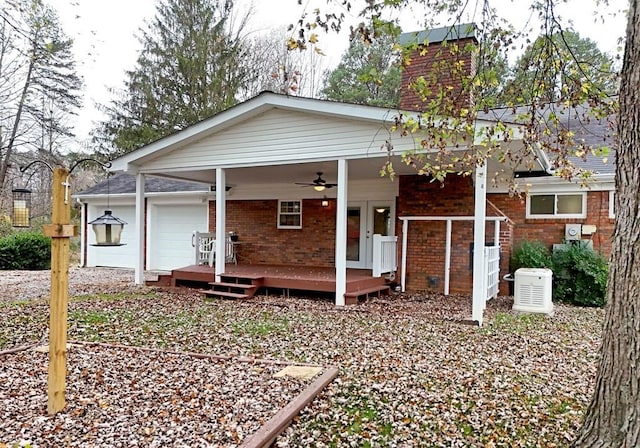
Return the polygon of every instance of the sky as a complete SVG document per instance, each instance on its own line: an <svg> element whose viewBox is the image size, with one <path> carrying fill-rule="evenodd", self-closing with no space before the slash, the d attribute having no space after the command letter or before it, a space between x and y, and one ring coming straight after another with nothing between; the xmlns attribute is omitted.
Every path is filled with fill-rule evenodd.
<svg viewBox="0 0 640 448"><path fill-rule="evenodd" d="M144 24L145 19L152 18L155 12L155 0L49 0L49 4L57 10L64 30L75 42L75 50L79 73L84 79L85 85L83 109L75 120L75 130L79 141L86 140L94 123L102 118L96 107L96 103L107 103L111 97L109 89L123 87L125 71L134 67L140 46L135 36ZM559 11L560 18L571 18L574 28L579 31L582 37L589 37L597 42L601 50L614 54L618 45L618 39L624 32L626 23L621 14L601 20L594 20L593 9L587 6L594 4L595 0L569 0ZM312 11L316 5L326 10L326 0L303 0L303 5L298 7L297 0L235 0L240 11L254 10L248 28L259 33L295 22L300 16L302 10ZM499 10L517 27L525 27L531 17L524 5L529 3L522 0L493 0L489 3L500 5ZM338 36L334 34L322 37L319 46L325 51L327 60L322 66L335 66L348 44L347 33ZM415 31L421 29L415 10L404 10L400 16L404 31ZM609 11L618 11L627 5L625 0L610 0ZM462 22L471 21L472 17L463 17ZM357 23L358 17L351 17L351 23Z"/></svg>

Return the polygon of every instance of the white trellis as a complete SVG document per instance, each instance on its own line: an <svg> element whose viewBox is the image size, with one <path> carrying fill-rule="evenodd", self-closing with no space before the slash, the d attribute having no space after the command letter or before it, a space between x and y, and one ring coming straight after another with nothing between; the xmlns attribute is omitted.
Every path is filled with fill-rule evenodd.
<svg viewBox="0 0 640 448"><path fill-rule="evenodd" d="M402 222L402 241L401 264L401 289L405 292L406 284L407 250L409 226L409 221L446 221L445 247L444 288L444 294L448 296L450 287L451 247L452 223L455 221L474 221L474 216L408 216L399 218ZM499 281L500 249L499 242L500 226L500 222L508 220L506 217L485 217L485 221L495 222L494 239L494 246L485 246L485 255L487 249L491 250L492 256L492 265L491 269L488 268L486 254L485 256L484 277L487 294L490 288L496 288L497 294L497 285ZM494 259L497 253L497 263ZM494 297L486 295L488 299ZM496 275L495 270L496 266L498 270ZM487 278L490 273L491 279Z"/></svg>

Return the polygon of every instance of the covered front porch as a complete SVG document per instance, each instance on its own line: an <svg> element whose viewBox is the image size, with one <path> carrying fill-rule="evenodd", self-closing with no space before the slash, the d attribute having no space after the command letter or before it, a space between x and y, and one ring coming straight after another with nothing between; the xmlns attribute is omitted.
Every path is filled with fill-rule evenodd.
<svg viewBox="0 0 640 448"><path fill-rule="evenodd" d="M197 267L214 272L214 283L225 284L237 265L227 263L227 255L222 248L229 232L237 232L240 236L237 259L239 264L266 265L322 266L330 276L325 278L338 306L345 305L353 289L349 282L351 268L374 269L374 235L396 237L401 213L395 208L403 200L416 209L410 216L432 215L430 203L413 201L414 191L399 191L398 183L380 177L380 167L391 157L397 177L416 175L414 168L401 162L399 154L415 148L416 142L412 137L403 138L395 128L394 113L386 109L288 97L265 93L196 125L128 154L113 162L112 171L135 174L135 223L147 223L146 208L145 176L157 176L207 184L211 193L205 200L208 205L208 232L213 233L218 247L213 257L213 267ZM484 247L488 164L497 163L489 159L485 164L476 166L473 175L473 188L453 197L446 214L457 214L460 202L473 201L472 212L463 214L473 216L473 233L468 237L475 247ZM472 319L481 323L487 295L484 251L475 251L472 255ZM136 283L144 283L146 225L136 225ZM413 244L419 251L414 264L429 262L431 242L424 239ZM360 254L351 253L352 247L358 247ZM377 226L385 227L385 232L376 231ZM156 242L149 240L151 249Z"/></svg>
<svg viewBox="0 0 640 448"><path fill-rule="evenodd" d="M249 298L258 293L280 293L288 296L291 291L299 291L313 293L336 293L336 270L332 267L289 265L235 264L227 264L225 271L220 280L216 281L215 268L205 264L195 264L173 270L168 274L162 274L154 281L147 281L147 285L164 286L191 286L202 287L205 294L213 297L237 299ZM360 299L387 294L393 284L392 278L384 276L374 277L372 270L362 269L347 269L346 280L345 304L355 304Z"/></svg>

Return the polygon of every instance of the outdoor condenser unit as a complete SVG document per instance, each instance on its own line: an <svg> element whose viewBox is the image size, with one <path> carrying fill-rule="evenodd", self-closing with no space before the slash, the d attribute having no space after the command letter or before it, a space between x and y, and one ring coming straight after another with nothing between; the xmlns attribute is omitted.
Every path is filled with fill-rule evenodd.
<svg viewBox="0 0 640 448"><path fill-rule="evenodd" d="M540 313L550 314L553 312L552 293L552 270L544 268L521 268L515 271L514 303L512 309L516 311Z"/></svg>

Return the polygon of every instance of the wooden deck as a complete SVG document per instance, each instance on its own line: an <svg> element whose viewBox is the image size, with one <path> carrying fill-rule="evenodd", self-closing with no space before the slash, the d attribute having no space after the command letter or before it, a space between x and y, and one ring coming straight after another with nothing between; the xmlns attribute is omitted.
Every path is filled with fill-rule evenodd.
<svg viewBox="0 0 640 448"><path fill-rule="evenodd" d="M292 291L298 291L322 293L330 293L335 292L335 269L331 267L314 267L286 265L227 265L221 282L215 283L215 269L205 265L193 265L173 270L170 274L159 276L157 281L146 282L148 285L167 286L186 286L208 288L206 295L233 298L245 298L251 296L259 291L266 294L273 293L279 294L283 293L288 294ZM389 289L388 283L384 277L374 278L370 270L348 269L345 299L346 303L355 303L360 298L387 293Z"/></svg>

